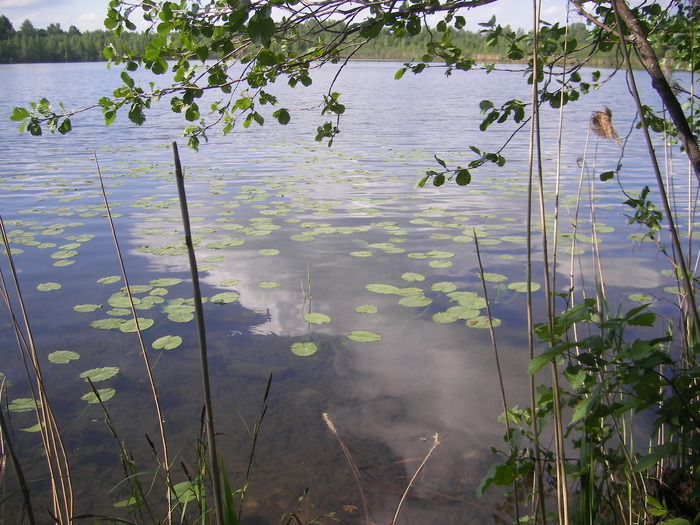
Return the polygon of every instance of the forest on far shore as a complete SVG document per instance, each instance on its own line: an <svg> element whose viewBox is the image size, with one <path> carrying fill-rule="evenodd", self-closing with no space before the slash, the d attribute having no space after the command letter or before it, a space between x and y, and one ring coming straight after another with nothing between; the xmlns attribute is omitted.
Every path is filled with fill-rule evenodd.
<svg viewBox="0 0 700 525"><path fill-rule="evenodd" d="M148 32L123 32L118 39L111 30L81 31L72 25L66 31L56 22L45 28L37 28L27 19L16 30L6 16L0 14L0 63L90 62L104 61L103 49L110 43L117 49L127 48L141 54L154 35ZM420 60L431 37L430 32L424 29L418 35L406 35L402 38L396 38L385 28L381 35L364 46L353 58L368 59ZM500 38L495 46L489 44L485 33L462 30L452 30L452 44L461 49L462 53L476 60L490 61L506 55L508 43ZM585 24L578 23L570 25L569 34L581 43L586 42L589 32ZM616 60L615 53L607 53L597 57L595 66L615 65Z"/></svg>

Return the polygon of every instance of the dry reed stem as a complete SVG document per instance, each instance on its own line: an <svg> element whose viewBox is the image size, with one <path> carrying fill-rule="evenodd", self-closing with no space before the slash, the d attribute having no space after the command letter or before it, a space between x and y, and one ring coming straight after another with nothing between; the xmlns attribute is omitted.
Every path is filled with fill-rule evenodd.
<svg viewBox="0 0 700 525"><path fill-rule="evenodd" d="M352 458L349 450L340 437L336 428L327 413L323 413L322 418L327 426L335 436L343 452L350 467L358 488L366 524L370 525L369 513L365 497L360 478L359 471Z"/></svg>

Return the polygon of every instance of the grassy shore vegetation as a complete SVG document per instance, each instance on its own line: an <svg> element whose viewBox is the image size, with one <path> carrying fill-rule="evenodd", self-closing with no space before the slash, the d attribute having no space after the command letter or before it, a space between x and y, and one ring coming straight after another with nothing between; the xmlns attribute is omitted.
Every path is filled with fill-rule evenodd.
<svg viewBox="0 0 700 525"><path fill-rule="evenodd" d="M530 382L530 406L511 407L503 394L505 443L481 485L480 493L495 484L511 488L513 522L579 524L598 523L688 525L700 521L698 470L700 463L700 369L698 362L697 256L693 239L696 204L679 207L668 193L668 178L675 175L659 159L658 141L676 155L681 143L690 195L695 195L700 178L700 154L697 143L698 106L693 86L669 86L662 67L664 58L689 68L694 76L700 65L695 54L700 7L695 1L647 2L633 6L622 0L571 1L572 7L590 22L592 30L583 37L574 35L581 27L538 23L526 34L484 19L482 36L501 59L525 62L525 78L532 88L531 100L482 101L482 130L512 119L530 133L530 188L528 202L528 282L535 261L544 268L545 318L534 319L532 297L528 290L528 344L531 360L522 380ZM434 66L465 74L476 65L470 48L456 40L468 16L478 16L480 6L500 0L484 0L351 3L244 2L216 0L204 11L198 3L145 0L134 2L111 1L105 24L117 37L134 28L135 5L152 25L152 38L142 51L108 46L105 56L124 67L123 86L95 104L109 125L117 111L127 111L133 123L144 122L150 103L168 95L173 110L185 118L184 134L194 149L212 132L265 124L257 105L276 104L274 118L284 126L294 114L266 88L280 78L293 87L312 84L311 69L357 56L388 38L408 48L422 39L421 55L397 71L396 78ZM643 225L646 237L657 244L677 281L676 318L661 321L641 295L641 305L621 311L607 301L604 271L597 263L594 289L581 289L572 255L570 283L558 283L555 269L560 263L555 234L549 228L535 229L535 223L559 228L559 196L545 202L542 180L545 168L559 176L557 155L545 155L538 140L542 105L558 108L560 120L568 103L580 99L601 77L596 71L587 79L581 68L602 54L614 53L616 66L629 74L630 102L638 110L638 127L648 140L650 184L637 195L620 194L629 209L629 223ZM214 450L213 414L209 408L198 442L200 460L195 475L183 485L171 484L166 435L154 447L161 469L168 512L160 516L147 505L151 494L141 485L127 450L123 453L126 482L133 484L129 506L134 522L161 522L188 515L192 522L238 523L246 480L229 480ZM41 430L53 492L52 514L58 524L72 522L73 508L67 462L39 366L34 366L36 393L33 405ZM439 159L417 184L467 186L483 165L505 165L507 150L483 151L474 145L472 159ZM26 108L15 108L12 117L26 131L36 135L46 130L69 133L76 110L57 110L44 98ZM593 136L623 142L611 124L609 111L603 108L591 116L590 132L581 150L581 175L595 168L595 155L588 147ZM331 120L318 128L317 140L331 143L341 128L345 105L331 84L319 107ZM636 60L650 77L664 110L658 112L641 102L631 73ZM141 67L157 74L174 73L172 85L148 93L129 74ZM634 442L634 420L650 417L654 431L646 443ZM31 364L37 359L31 338L15 320L22 347ZM577 199L595 237L595 200ZM206 110L197 103L205 90L221 93L221 100ZM229 76L231 64L245 63L245 76ZM202 340L204 399L207 391L206 346ZM33 522L30 492L24 492L28 520ZM426 15L441 17L429 31L425 30ZM494 353L498 362L497 332L491 323ZM536 255L531 247L536 236L544 250ZM272 16L273 6L286 14L282 22ZM540 20L539 2L533 1L533 20ZM613 171L596 174L604 181L617 176ZM21 464L14 464L15 472L23 487ZM96 403L102 401L99 389L94 391Z"/></svg>

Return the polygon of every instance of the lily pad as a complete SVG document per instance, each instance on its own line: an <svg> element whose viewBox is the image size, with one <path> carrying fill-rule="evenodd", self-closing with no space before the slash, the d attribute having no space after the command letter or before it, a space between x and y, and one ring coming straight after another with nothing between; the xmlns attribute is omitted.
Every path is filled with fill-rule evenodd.
<svg viewBox="0 0 700 525"><path fill-rule="evenodd" d="M431 290L439 292L448 293L455 291L457 287L454 283L450 282L438 282L430 286Z"/></svg>
<svg viewBox="0 0 700 525"><path fill-rule="evenodd" d="M166 335L155 340L152 344L152 348L157 350L162 349L169 350L174 349L178 347L182 344L182 338L179 336Z"/></svg>
<svg viewBox="0 0 700 525"><path fill-rule="evenodd" d="M467 320L472 319L479 316L481 312L477 309L469 308L468 307L459 305L460 306L456 306L448 308L446 312L447 314L456 318L460 320Z"/></svg>
<svg viewBox="0 0 700 525"><path fill-rule="evenodd" d="M469 320L466 323L467 326L474 328L485 329L490 327L489 322L489 318L486 316L480 316ZM493 318L492 321L493 326L495 327L499 326L501 323L500 319Z"/></svg>
<svg viewBox="0 0 700 525"><path fill-rule="evenodd" d="M25 412L34 410L38 404L33 398L17 398L12 400L8 406L9 411L14 412Z"/></svg>
<svg viewBox="0 0 700 525"><path fill-rule="evenodd" d="M266 289L277 288L281 287L280 283L274 282L259 282L258 287Z"/></svg>
<svg viewBox="0 0 700 525"><path fill-rule="evenodd" d="M81 357L78 353L71 351L53 351L48 356L48 360L53 363L58 364L66 364L73 360L77 360Z"/></svg>
<svg viewBox="0 0 700 525"><path fill-rule="evenodd" d="M373 314L377 312L378 310L376 306L366 304L368 305L361 305L355 308L356 313L367 314Z"/></svg>
<svg viewBox="0 0 700 525"><path fill-rule="evenodd" d="M97 283L102 284L110 284L115 283L121 280L123 278L120 276L107 276L109 277L104 277L97 280Z"/></svg>
<svg viewBox="0 0 700 525"><path fill-rule="evenodd" d="M304 320L308 322L308 323L320 325L323 324L328 323L332 320L330 317L324 314L316 313L308 313L304 315Z"/></svg>
<svg viewBox="0 0 700 525"><path fill-rule="evenodd" d="M403 279L410 282L417 281L424 281L426 277L422 275L417 273L410 272L406 272L400 277Z"/></svg>
<svg viewBox="0 0 700 525"><path fill-rule="evenodd" d="M182 279L174 278L159 278L161 279L156 279L149 282L150 287L165 287L177 285L183 281Z"/></svg>
<svg viewBox="0 0 700 525"><path fill-rule="evenodd" d="M214 295L210 299L211 302L217 304L227 304L232 303L238 300L239 296L236 292L223 292Z"/></svg>
<svg viewBox="0 0 700 525"><path fill-rule="evenodd" d="M119 373L119 368L115 367L101 367L85 371L79 375L80 378L87 379L89 378L93 383L105 380L110 378L114 376Z"/></svg>
<svg viewBox="0 0 700 525"><path fill-rule="evenodd" d="M127 333L136 332L137 330L136 322L132 318L123 322L119 327L120 331ZM145 330L150 327L154 324L154 320L147 318L138 318L138 328L141 330Z"/></svg>
<svg viewBox="0 0 700 525"><path fill-rule="evenodd" d="M227 279L222 281L221 280L220 286L225 287L230 287L235 286L241 283L241 281L237 279Z"/></svg>
<svg viewBox="0 0 700 525"><path fill-rule="evenodd" d="M75 311L84 313L88 312L92 312L101 308L102 308L102 305L94 304L81 304L79 305L75 305L73 308Z"/></svg>
<svg viewBox="0 0 700 525"><path fill-rule="evenodd" d="M516 282L508 284L507 288L513 290L517 292L527 292L527 282ZM540 284L535 282L530 282L530 292L534 292L540 289Z"/></svg>
<svg viewBox="0 0 700 525"><path fill-rule="evenodd" d="M50 291L57 290L61 288L61 285L57 283L53 282L49 282L45 283L41 283L37 286L37 290L47 292L45 291Z"/></svg>
<svg viewBox="0 0 700 525"><path fill-rule="evenodd" d="M98 403L99 401L106 402L114 396L116 392L114 388L108 388L104 389L98 389L99 400L97 396L94 392L90 392L86 394L81 397L82 400L92 404Z"/></svg>
<svg viewBox="0 0 700 525"><path fill-rule="evenodd" d="M371 257L374 253L370 251L354 251L349 254L350 255L356 257Z"/></svg>
<svg viewBox="0 0 700 525"><path fill-rule="evenodd" d="M433 321L442 324L447 324L458 321L458 318L451 314L447 312L440 312L433 315L432 318Z"/></svg>
<svg viewBox="0 0 700 525"><path fill-rule="evenodd" d="M500 274L494 273L485 272L482 274L482 278L487 282L492 282L499 283L508 280L508 277Z"/></svg>
<svg viewBox="0 0 700 525"><path fill-rule="evenodd" d="M164 311L167 315L170 321L181 323L185 323L194 319L194 306L180 303L169 303L164 309Z"/></svg>
<svg viewBox="0 0 700 525"><path fill-rule="evenodd" d="M411 296L404 297L399 300L399 305L405 307L424 307L430 305L432 302L432 300L422 295L409 295Z"/></svg>
<svg viewBox="0 0 700 525"><path fill-rule="evenodd" d="M450 261L444 260L434 260L429 262L429 266L433 268L439 269L451 267L454 264Z"/></svg>
<svg viewBox="0 0 700 525"><path fill-rule="evenodd" d="M367 331L352 331L347 337L353 341L366 343L379 341L382 339L381 336L375 333Z"/></svg>
<svg viewBox="0 0 700 525"><path fill-rule="evenodd" d="M280 251L276 249L263 249L259 250L259 253L264 256L274 256L279 255Z"/></svg>
<svg viewBox="0 0 700 525"><path fill-rule="evenodd" d="M651 296L647 294L635 293L637 294L632 294L628 296L628 299L635 302L644 303L652 302L653 300L652 296Z"/></svg>
<svg viewBox="0 0 700 525"><path fill-rule="evenodd" d="M316 353L318 349L317 345L311 342L298 342L291 345L291 352L298 356L305 357L312 355Z"/></svg>
<svg viewBox="0 0 700 525"><path fill-rule="evenodd" d="M107 330L120 328L119 327L126 322L122 319L114 318L108 318L106 319L102 319L96 320L90 323L90 327L91 326L95 328Z"/></svg>
<svg viewBox="0 0 700 525"><path fill-rule="evenodd" d="M394 294L398 293L400 289L396 286L383 284L370 284L365 286L366 289L372 292L382 294Z"/></svg>

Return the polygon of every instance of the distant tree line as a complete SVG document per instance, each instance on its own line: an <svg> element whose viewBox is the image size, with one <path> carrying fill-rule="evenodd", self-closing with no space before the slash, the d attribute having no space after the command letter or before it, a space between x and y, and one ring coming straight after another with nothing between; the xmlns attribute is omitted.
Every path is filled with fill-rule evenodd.
<svg viewBox="0 0 700 525"><path fill-rule="evenodd" d="M36 29L30 20L25 20L17 31L6 16L0 14L0 63L81 62L106 60L102 51L109 43L117 49L125 47L140 54L154 37L150 32L124 32L117 38L111 30L99 30L82 32L72 25L65 32L58 23L53 23L44 29ZM420 60L434 36L430 31L424 28L420 33L397 38L387 29L354 54L352 58L379 59ZM491 43L483 33L463 30L453 30L451 37L452 44L461 49L462 53L477 60L490 60L507 55L508 42L502 39ZM576 22L569 27L569 34L577 39L580 45L586 42L589 32L585 24ZM597 56L595 65L613 65L616 56L612 53L607 56ZM299 52L304 52L305 42L302 34L295 46ZM306 28L318 38L319 33ZM583 58L584 53L578 53L578 58ZM327 38L332 39L334 34L328 34Z"/></svg>
<svg viewBox="0 0 700 525"><path fill-rule="evenodd" d="M105 60L102 51L107 44L126 45L137 51L142 51L147 43L152 37L146 33L125 33L117 40L112 32L107 30L99 30L82 32L72 24L66 32L61 28L60 24L50 24L46 29L36 29L29 20L25 20L17 31L6 16L0 14L0 63L76 62L100 61Z"/></svg>

